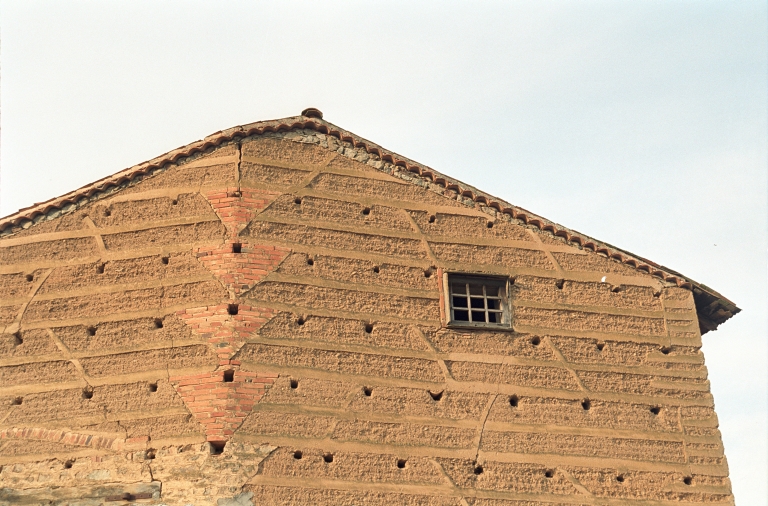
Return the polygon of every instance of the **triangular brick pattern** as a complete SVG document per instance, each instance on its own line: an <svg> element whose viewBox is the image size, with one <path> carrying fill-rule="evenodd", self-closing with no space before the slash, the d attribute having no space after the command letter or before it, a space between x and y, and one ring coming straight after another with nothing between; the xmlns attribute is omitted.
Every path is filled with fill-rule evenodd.
<svg viewBox="0 0 768 506"><path fill-rule="evenodd" d="M205 429L206 439L213 442L226 441L232 436L243 420L251 411L255 403L259 402L266 390L277 378L277 374L267 374L228 369L193 375L171 377L170 381L176 385L176 389L190 410Z"/></svg>
<svg viewBox="0 0 768 506"><path fill-rule="evenodd" d="M238 351L249 334L253 333L274 316L275 311L267 308L256 308L251 306L233 303L225 303L214 306L207 306L187 309L178 311L177 315L198 334L214 346L220 360L219 366L240 365L229 359Z"/></svg>
<svg viewBox="0 0 768 506"><path fill-rule="evenodd" d="M277 192L254 189L227 188L208 192L205 196L228 230L232 239L236 239L237 235L251 220L257 214L281 194Z"/></svg>
<svg viewBox="0 0 768 506"><path fill-rule="evenodd" d="M227 188L208 192L206 197L229 232L226 243L200 247L195 250L196 258L229 290L230 300L217 305L183 309L177 312L178 316L198 334L214 346L219 359L218 370L208 373L173 377L171 381L187 406L204 428L208 441L227 441L277 376L241 371L239 362L232 360L249 335L273 317L276 312L267 308L258 308L237 303L237 298L273 271L291 253L290 249L264 245L255 245L243 242L237 235L252 219L281 193L251 189Z"/></svg>
<svg viewBox="0 0 768 506"><path fill-rule="evenodd" d="M234 241L224 245L198 248L196 252L199 261L229 290L230 294L234 298L247 291L276 268L290 254L290 249L263 245L253 245Z"/></svg>

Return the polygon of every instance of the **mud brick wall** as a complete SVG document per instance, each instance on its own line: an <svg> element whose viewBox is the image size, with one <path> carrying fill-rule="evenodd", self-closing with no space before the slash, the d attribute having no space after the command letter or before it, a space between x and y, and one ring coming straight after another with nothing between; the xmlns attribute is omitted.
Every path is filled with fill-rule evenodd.
<svg viewBox="0 0 768 506"><path fill-rule="evenodd" d="M631 267L570 244L435 185L339 140L309 130L246 137L170 163L150 177L0 239L0 504L117 504L127 501L156 504L317 504L526 506L600 504L734 504L691 293ZM444 271L503 275L511 278L512 330L446 328L439 281Z"/></svg>

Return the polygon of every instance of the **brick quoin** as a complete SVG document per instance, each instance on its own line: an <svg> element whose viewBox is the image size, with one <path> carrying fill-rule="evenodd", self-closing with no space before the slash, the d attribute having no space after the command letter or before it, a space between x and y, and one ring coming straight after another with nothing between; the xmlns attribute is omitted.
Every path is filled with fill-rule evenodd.
<svg viewBox="0 0 768 506"><path fill-rule="evenodd" d="M208 373L171 377L170 380L189 409L204 429L207 441L227 441L251 411L254 405L260 401L266 391L277 378L277 374L271 374L234 370L232 381L225 381L225 369Z"/></svg>

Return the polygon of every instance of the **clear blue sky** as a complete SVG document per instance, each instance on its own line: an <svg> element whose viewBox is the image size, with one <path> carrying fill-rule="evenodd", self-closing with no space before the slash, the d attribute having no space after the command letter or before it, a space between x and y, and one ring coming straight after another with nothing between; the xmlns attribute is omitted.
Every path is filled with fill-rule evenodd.
<svg viewBox="0 0 768 506"><path fill-rule="evenodd" d="M242 123L294 115L310 105L322 109L326 119L397 152L560 223L673 268L712 287L738 303L743 312L704 339L704 348L738 504L764 504L767 494L767 256L767 16L765 2L616 1L612 2L391 2L7 1L0 2L1 140L0 211L2 215L58 195L216 131Z"/></svg>

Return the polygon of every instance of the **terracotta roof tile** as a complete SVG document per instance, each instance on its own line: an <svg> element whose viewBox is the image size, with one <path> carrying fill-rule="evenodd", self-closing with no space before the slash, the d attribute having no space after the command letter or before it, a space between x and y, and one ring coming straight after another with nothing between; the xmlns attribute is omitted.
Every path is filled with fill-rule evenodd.
<svg viewBox="0 0 768 506"><path fill-rule="evenodd" d="M300 116L258 122L234 127L209 135L203 139L178 148L153 159L126 169L56 198L24 208L15 213L0 219L0 238L44 220L57 217L62 213L113 193L150 175L181 158L187 157L235 139L257 135L303 129L311 130L332 136L374 155L427 181L441 186L473 201L492 208L499 212L562 238L568 242L628 265L665 281L693 291L696 302L702 333L712 330L741 310L736 305L715 291L670 269L638 256L559 225L522 208L515 206L407 158L387 150L376 144L338 127L322 119L322 114L318 109L310 108L304 110Z"/></svg>

